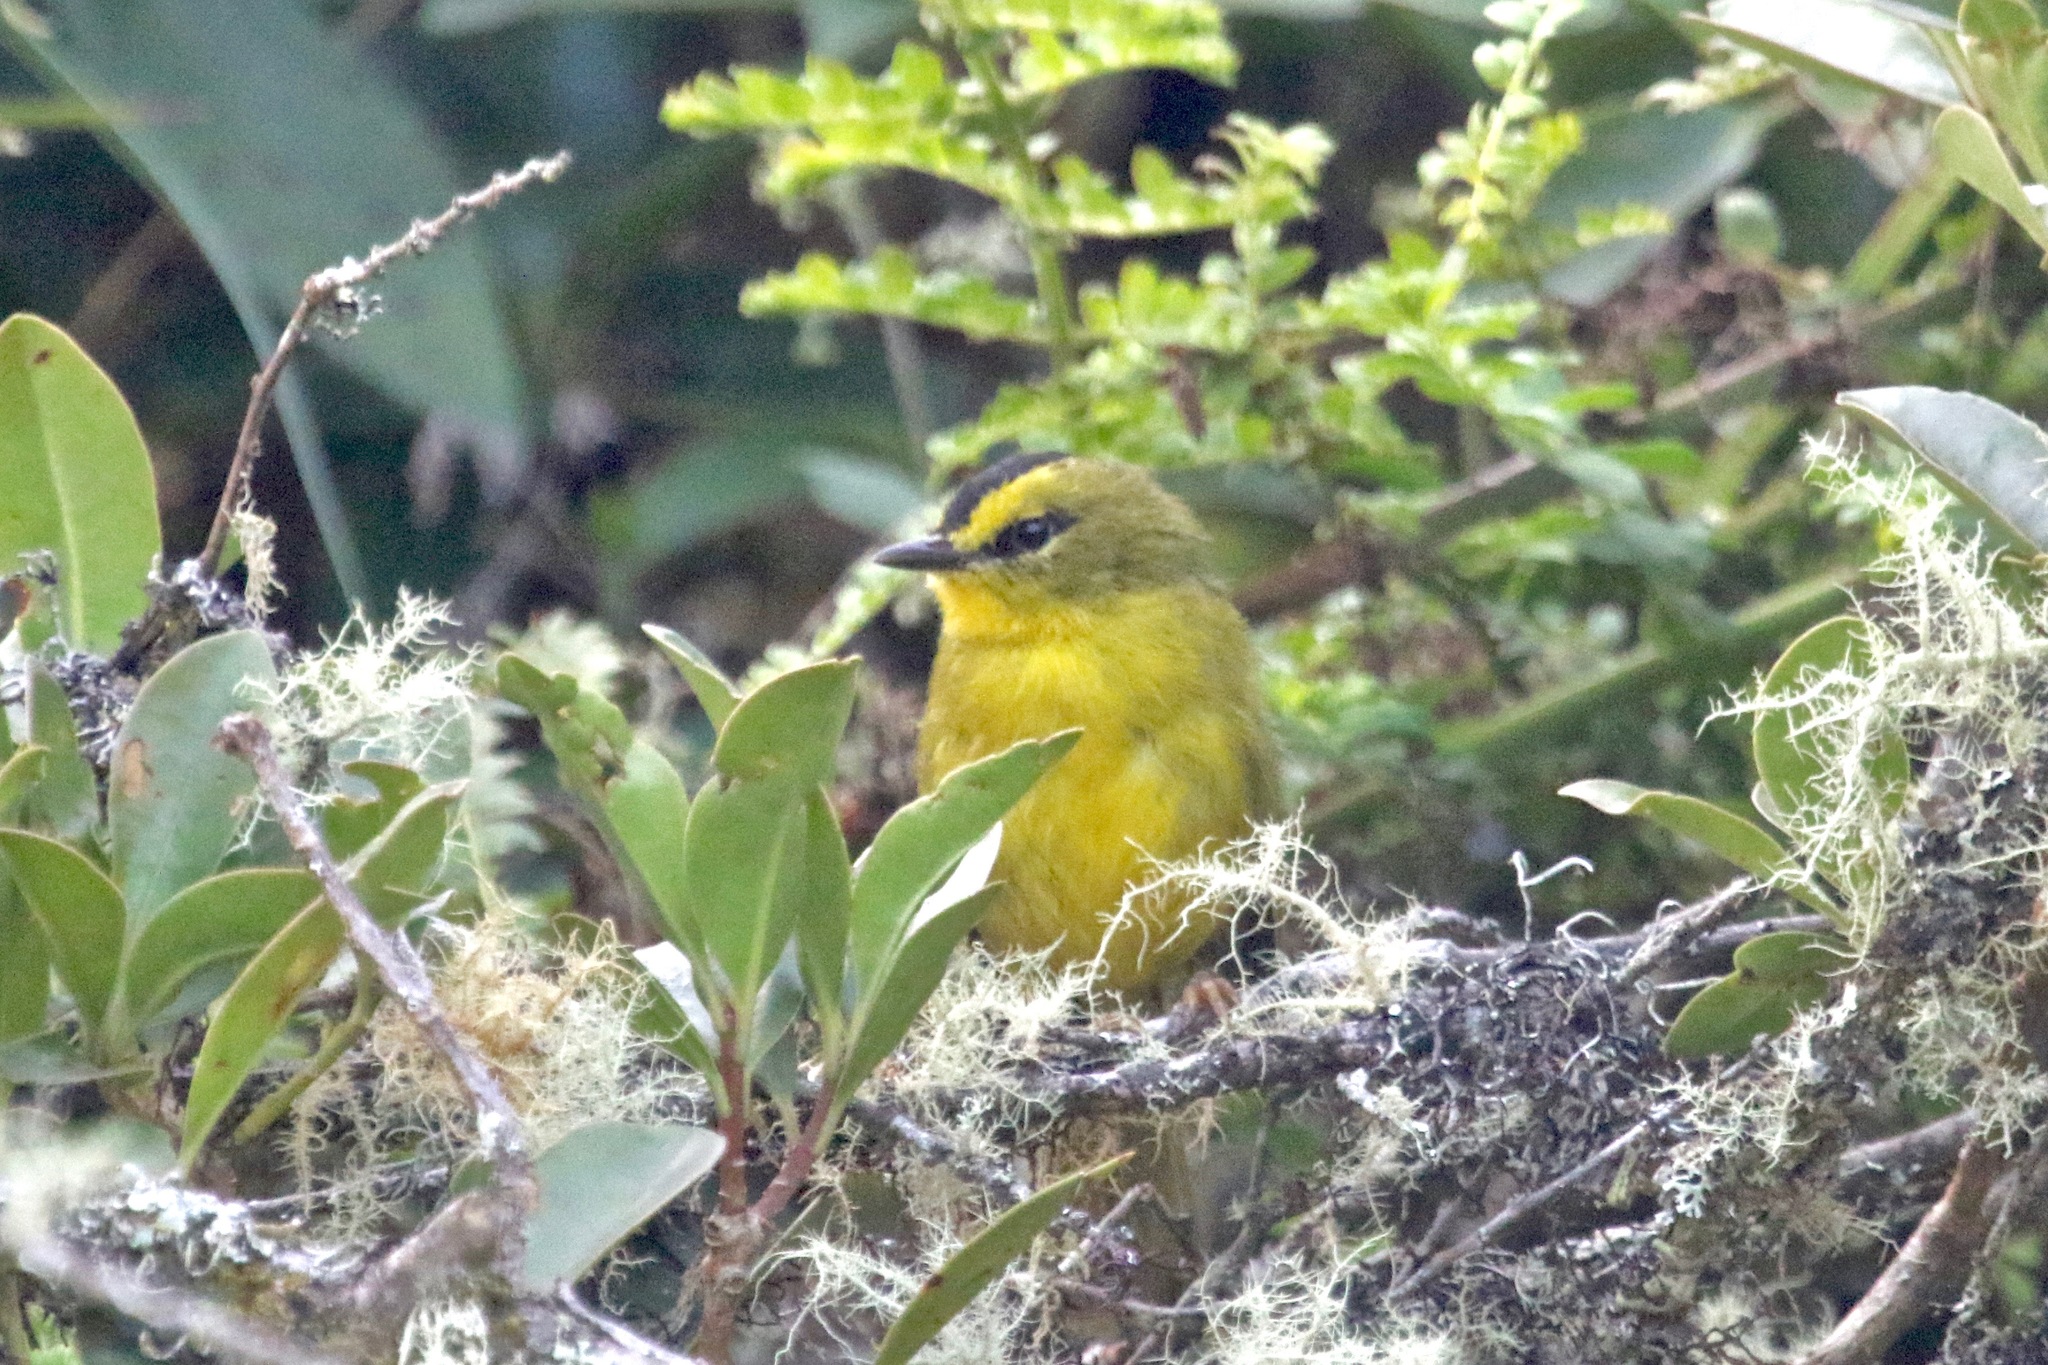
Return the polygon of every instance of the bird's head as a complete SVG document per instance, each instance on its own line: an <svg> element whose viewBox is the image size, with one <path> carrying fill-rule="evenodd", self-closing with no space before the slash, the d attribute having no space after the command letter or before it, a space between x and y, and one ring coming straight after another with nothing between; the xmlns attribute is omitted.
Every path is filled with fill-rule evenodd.
<svg viewBox="0 0 2048 1365"><path fill-rule="evenodd" d="M1092 598L1207 579L1209 539L1187 507L1134 465L1055 454L1011 455L984 468L960 485L947 505L937 533L883 549L875 559L884 566L929 572L948 612L971 603L1017 612L1077 604Z"/></svg>

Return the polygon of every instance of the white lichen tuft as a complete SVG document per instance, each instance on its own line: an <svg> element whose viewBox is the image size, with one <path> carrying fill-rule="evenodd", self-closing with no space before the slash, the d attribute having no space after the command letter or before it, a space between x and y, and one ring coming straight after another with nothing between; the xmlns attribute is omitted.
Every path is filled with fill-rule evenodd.
<svg viewBox="0 0 2048 1365"><path fill-rule="evenodd" d="M275 556L276 524L245 503L230 515L230 526L239 546L245 570L244 601L259 618L267 617L275 601L285 591L276 571Z"/></svg>
<svg viewBox="0 0 2048 1365"><path fill-rule="evenodd" d="M401 589L391 622L378 626L359 611L321 649L307 653L285 670L270 699L280 747L319 783L319 760L336 764L360 758L403 764L433 781L464 775L471 757L468 727L476 652L441 642L450 621L445 605Z"/></svg>
<svg viewBox="0 0 2048 1365"><path fill-rule="evenodd" d="M414 1309L403 1330L398 1355L400 1365L491 1365L489 1318L478 1304L458 1301L425 1302Z"/></svg>
<svg viewBox="0 0 2048 1365"><path fill-rule="evenodd" d="M954 1132L975 1151L984 1147L983 1131L1023 1119L1022 1106L995 1081L1038 1056L1048 1029L1085 1017L1093 973L1083 965L1053 968L1043 955L994 956L977 943L961 948L897 1053L878 1070L876 1079L919 1120ZM965 1111L949 1112L940 1101L975 1095Z"/></svg>
<svg viewBox="0 0 2048 1365"><path fill-rule="evenodd" d="M2038 751L2044 738L2037 693L2048 658L2048 594L2033 592L2016 601L1993 581L1994 556L1977 536L1961 537L1952 527L1953 500L1923 473L1881 474L1834 442L1809 445L1814 477L1843 504L1876 512L1897 545L1869 570L1877 591L1853 610L1863 619L1866 657L1830 670L1810 670L1788 690L1738 699L1723 714L1785 716L1792 739L1818 774L1790 809L1767 812L1789 837L1800 874L1834 885L1848 905L1851 946L1867 948L1902 888L1904 849L1896 821L1904 794L1871 757L1905 738L1946 741L1943 769L1952 782L1996 782L1998 766ZM1986 857L2032 873L2048 845L2037 841L1985 851Z"/></svg>
<svg viewBox="0 0 2048 1365"><path fill-rule="evenodd" d="M1366 1335L1350 1319L1344 1298L1350 1268L1342 1261L1298 1253L1266 1259L1249 1270L1238 1293L1211 1311L1209 1333L1201 1355L1189 1357L1195 1365L1453 1365L1463 1355L1451 1338L1414 1324L1397 1323L1392 1329Z"/></svg>
<svg viewBox="0 0 2048 1365"><path fill-rule="evenodd" d="M1314 1017L1376 1009L1400 993L1413 958L1412 938L1397 918L1365 918L1352 911L1339 892L1334 867L1305 840L1298 817L1256 824L1249 835L1178 861L1155 863L1151 876L1126 890L1116 921L1143 923L1143 908L1160 897L1179 901L1185 923L1219 918L1285 928L1314 945L1312 953L1266 981L1225 1018L1226 1028L1247 1032L1302 1026Z"/></svg>
<svg viewBox="0 0 2048 1365"><path fill-rule="evenodd" d="M645 986L626 966L623 951L607 930L585 947L565 947L550 961L520 925L513 907L498 902L487 887L488 910L473 926L437 923L428 946L435 961L435 990L445 1013L476 1045L526 1123L529 1144L541 1151L582 1122L607 1120L650 1122L705 1116L709 1105L700 1080L672 1064L635 1029L630 1018ZM453 1170L475 1146L473 1111L443 1060L402 1011L386 1003L360 1048L364 1066L331 1068L294 1105L288 1142L304 1201L324 1207L338 1233L351 1241L375 1233L411 1179L424 1170Z"/></svg>

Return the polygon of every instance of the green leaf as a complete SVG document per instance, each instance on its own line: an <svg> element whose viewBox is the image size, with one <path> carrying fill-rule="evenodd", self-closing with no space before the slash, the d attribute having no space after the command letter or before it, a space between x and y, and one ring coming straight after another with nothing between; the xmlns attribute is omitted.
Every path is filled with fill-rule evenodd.
<svg viewBox="0 0 2048 1365"><path fill-rule="evenodd" d="M1965 34L1981 43L1996 46L2018 45L2040 37L2041 25L2032 5L2025 0L1963 0L1957 11L1958 28Z"/></svg>
<svg viewBox="0 0 2048 1365"><path fill-rule="evenodd" d="M646 976L647 992L634 1013L634 1025L643 1035L659 1043L699 1072L715 1089L721 1086L715 1062L717 1027L696 987L693 963L675 944L663 942L633 951L634 964Z"/></svg>
<svg viewBox="0 0 2048 1365"><path fill-rule="evenodd" d="M690 904L703 932L706 950L723 975L721 1002L735 1010L744 1032L757 994L792 935L805 883L806 853L805 800L812 785L785 778L705 784L690 806L685 873Z"/></svg>
<svg viewBox="0 0 2048 1365"><path fill-rule="evenodd" d="M259 699L252 690L277 679L268 644L260 631L239 630L206 637L178 652L145 682L114 741L108 782L108 823L112 866L136 927L145 923L174 894L212 872L239 833L246 815L240 806L255 788L252 768L214 743L219 724L229 715L250 709Z"/></svg>
<svg viewBox="0 0 2048 1365"><path fill-rule="evenodd" d="M1561 166L1544 187L1531 213L1532 222L1566 232L1574 231L1587 216L1639 205L1661 212L1668 224L1684 223L1720 189L1742 177L1754 163L1766 136L1787 114L1784 106L1768 100L1728 102L1688 112L1627 108L1593 113L1585 120L1585 147ZM1669 231L1628 235L1587 246L1543 272L1544 293L1583 308L1610 297L1670 235Z"/></svg>
<svg viewBox="0 0 2048 1365"><path fill-rule="evenodd" d="M1701 990L1685 1005L1667 1033L1664 1050L1673 1057L1703 1057L1716 1054L1733 1055L1746 1051L1758 1034L1774 1036L1788 1028L1797 1012L1826 999L1829 973L1843 969L1848 959L1841 943L1832 937L1802 932L1765 934L1742 945L1734 955L1735 973Z"/></svg>
<svg viewBox="0 0 2048 1365"><path fill-rule="evenodd" d="M948 270L921 272L907 251L886 245L868 259L843 264L820 252L807 252L792 271L774 271L744 287L739 304L747 317L816 313L893 317L956 331L976 341L1004 340L1029 345L1046 345L1050 334L1041 309L1034 301L1007 294L983 276Z"/></svg>
<svg viewBox="0 0 2048 1365"><path fill-rule="evenodd" d="M1927 26L1943 22L1931 14L1926 25L1899 13L1906 6L1882 6L1857 0L1711 0L1705 19L1687 17L1688 25L1697 25L1799 69L1841 76L1930 105L1957 105L1965 99Z"/></svg>
<svg viewBox="0 0 2048 1365"><path fill-rule="evenodd" d="M609 1249L712 1171L725 1147L722 1136L691 1126L599 1121L574 1128L537 1157L538 1200L527 1221L523 1284L528 1293L547 1296L561 1283L573 1283L593 1268Z"/></svg>
<svg viewBox="0 0 2048 1365"><path fill-rule="evenodd" d="M682 781L673 764L651 745L637 739L627 751L621 771L603 787L603 812L622 850L645 885L670 937L684 947L701 953L704 937L689 900L684 876L689 800Z"/></svg>
<svg viewBox="0 0 2048 1365"><path fill-rule="evenodd" d="M1942 168L1971 186L2010 216L2044 252L2048 252L2048 221L2041 206L2033 202L2012 165L1994 127L1979 113L1961 105L1944 109L1933 127L1933 153Z"/></svg>
<svg viewBox="0 0 2048 1365"><path fill-rule="evenodd" d="M2033 422L1982 396L1922 386L1903 386L1841 392L1835 400L1914 453L1950 488L2014 542L2037 552L2048 551L2048 504L2040 496L2043 463L2048 460L2048 437Z"/></svg>
<svg viewBox="0 0 2048 1365"><path fill-rule="evenodd" d="M136 421L114 384L66 334L41 318L19 313L0 325L0 574L16 571L23 553L51 551L58 565L59 628L74 648L105 654L118 647L122 625L146 608L145 581L161 548L153 471Z"/></svg>
<svg viewBox="0 0 2048 1365"><path fill-rule="evenodd" d="M84 1030L89 1037L100 1038L117 985L126 935L124 907L117 887L84 856L56 840L19 830L0 830L0 853L16 887L42 931L55 970L78 1006Z"/></svg>
<svg viewBox="0 0 2048 1365"><path fill-rule="evenodd" d="M55 1029L0 1042L0 1080L12 1085L70 1085L117 1078L132 1078L149 1074L151 1067L134 1061L110 1063L94 1058L63 1030Z"/></svg>
<svg viewBox="0 0 2048 1365"><path fill-rule="evenodd" d="M1752 753L1764 799L1757 807L1768 819L1810 803L1825 769L1810 737L1801 733L1813 718L1812 706L1802 705L1761 711L1752 720ZM1761 699L1786 698L1811 685L1819 676L1841 670L1859 671L1867 667L1868 649L1863 621L1840 615L1809 629L1789 645L1768 672L1760 688ZM1884 732L1863 759L1873 779L1888 793L1888 808L1893 812L1903 803L1910 780L1910 761L1903 738L1895 729Z"/></svg>
<svg viewBox="0 0 2048 1365"><path fill-rule="evenodd" d="M802 977L812 999L814 1012L831 1039L836 1033L842 1002L846 949L853 894L849 857L839 819L823 789L812 791L805 800L805 848L796 932Z"/></svg>
<svg viewBox="0 0 2048 1365"><path fill-rule="evenodd" d="M65 839L80 840L99 822L100 808L96 777L79 748L69 704L60 684L43 668L31 665L28 671L30 741L48 751L43 779L32 789L24 811L27 823L44 824Z"/></svg>
<svg viewBox="0 0 2048 1365"><path fill-rule="evenodd" d="M30 744L17 748L0 768L0 822L15 822L30 793L43 778L48 766L49 751L41 746Z"/></svg>
<svg viewBox="0 0 2048 1365"><path fill-rule="evenodd" d="M300 997L322 979L347 940L339 917L323 897L299 911L257 951L221 998L194 1065L181 1142L181 1160L189 1171L224 1112L273 1039L290 1018ZM413 892L439 864L446 837L448 811L461 791L461 783L443 783L419 792L342 870L379 923L391 928L419 909L421 901Z"/></svg>
<svg viewBox="0 0 2048 1365"><path fill-rule="evenodd" d="M0 1042L40 1032L45 1026L50 990L50 965L45 935L10 878L0 883Z"/></svg>
<svg viewBox="0 0 2048 1365"><path fill-rule="evenodd" d="M847 1061L838 1076L835 1093L846 1097L900 1043L944 973L953 950L979 920L1001 888L987 883L1001 842L1001 826L996 826L964 856L948 882L924 901L909 926L862 991L856 1004Z"/></svg>
<svg viewBox="0 0 2048 1365"><path fill-rule="evenodd" d="M1085 1183L1109 1174L1130 1159L1125 1153L1092 1168L1065 1177L1004 1212L944 1263L885 1334L873 1365L905 1365L1006 1269L1063 1211Z"/></svg>
<svg viewBox="0 0 2048 1365"><path fill-rule="evenodd" d="M1594 779L1572 783L1559 790L1561 796L1579 800L1609 815L1641 817L1680 836L1696 841L1764 883L1780 886L1785 892L1832 919L1839 915L1839 909L1824 895L1805 881L1786 876L1794 867L1781 844L1764 829L1741 816L1696 797L1642 788L1620 780Z"/></svg>
<svg viewBox="0 0 2048 1365"><path fill-rule="evenodd" d="M766 682L742 699L723 725L713 755L714 766L725 776L747 780L776 777L807 786L827 782L835 775L837 749L852 709L856 662L848 660L829 660L791 670Z"/></svg>
<svg viewBox="0 0 2048 1365"><path fill-rule="evenodd" d="M321 894L317 880L310 872L287 868L250 868L225 872L193 884L168 901L143 928L131 949L123 989L130 1017L139 1024L170 1004L188 976L202 967L253 955Z"/></svg>
<svg viewBox="0 0 2048 1365"><path fill-rule="evenodd" d="M180 1145L181 1163L190 1172L226 1109L275 1036L289 1020L300 998L322 980L346 940L340 919L324 899L300 911L252 957L222 997L193 1064Z"/></svg>
<svg viewBox="0 0 2048 1365"><path fill-rule="evenodd" d="M331 854L345 861L366 846L424 787L423 778L409 767L375 760L355 760L344 765L344 772L373 786L375 795L363 799L340 794L320 810L322 826Z"/></svg>
<svg viewBox="0 0 2048 1365"><path fill-rule="evenodd" d="M880 830L855 869L848 939L859 987L865 995L877 982L880 969L912 914L969 849L979 842L1041 775L1068 752L1079 739L1080 730L1069 730L1042 740L1023 741L998 754L963 766L945 777L934 792L898 810Z"/></svg>
<svg viewBox="0 0 2048 1365"><path fill-rule="evenodd" d="M740 698L738 689L706 654L679 633L667 627L646 622L641 628L682 676L715 729L721 729Z"/></svg>

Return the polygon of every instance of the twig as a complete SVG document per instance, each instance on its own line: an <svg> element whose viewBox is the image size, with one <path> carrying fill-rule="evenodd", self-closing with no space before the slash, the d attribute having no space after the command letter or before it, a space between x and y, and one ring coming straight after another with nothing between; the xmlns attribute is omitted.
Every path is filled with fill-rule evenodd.
<svg viewBox="0 0 2048 1365"><path fill-rule="evenodd" d="M1062 1261L1058 1274L1069 1275L1084 1271L1093 1254L1124 1219L1135 1204L1153 1194L1151 1183L1141 1182L1125 1192L1114 1206L1093 1226L1073 1252Z"/></svg>
<svg viewBox="0 0 2048 1365"><path fill-rule="evenodd" d="M1501 1240L1541 1210L1577 1187L1658 1127L1655 1119L1643 1119L1557 1178L1515 1199L1494 1216L1451 1245L1439 1251L1389 1288L1389 1298L1397 1300L1410 1297L1464 1258Z"/></svg>
<svg viewBox="0 0 2048 1365"><path fill-rule="evenodd" d="M1974 1140L1965 1146L1942 1198L1925 1214L1902 1250L1818 1347L1801 1358L1800 1365L1868 1365L1881 1359L1890 1346L1928 1310L1966 1283L1975 1257L1984 1243L1990 1225L1985 1213L1986 1196L2010 1163L2006 1157Z"/></svg>
<svg viewBox="0 0 2048 1365"><path fill-rule="evenodd" d="M151 1285L134 1271L95 1258L57 1238L45 1236L21 1246L16 1256L22 1268L45 1282L87 1299L105 1304L167 1337L182 1338L220 1355L258 1365L346 1365L345 1359L314 1347L259 1320L244 1315L193 1292Z"/></svg>
<svg viewBox="0 0 2048 1365"><path fill-rule="evenodd" d="M1838 1194L1854 1205L1876 1204L1885 1196L1915 1193L1917 1185L1939 1183L1940 1172L1950 1170L1976 1122L1975 1112L1966 1109L1900 1134L1864 1143L1843 1153L1837 1164ZM1924 1197L1932 1198L1936 1190L1929 1188Z"/></svg>
<svg viewBox="0 0 2048 1365"><path fill-rule="evenodd" d="M584 1303L571 1284L565 1282L558 1287L557 1301L563 1310L576 1320L595 1331L627 1352L631 1358L647 1361L655 1365L696 1365L696 1358L672 1351L632 1331L622 1323Z"/></svg>
<svg viewBox="0 0 2048 1365"><path fill-rule="evenodd" d="M407 938L379 926L342 872L283 769L266 726L254 716L240 713L223 721L219 733L220 746L252 764L259 788L294 848L318 880L354 948L453 1071L474 1112L479 1148L495 1174L491 1187L454 1198L365 1277L357 1293L363 1306L388 1311L418 1294L425 1282L471 1264L492 1265L511 1279L524 1253L524 1218L535 1197L535 1177L520 1118L491 1071L447 1018L434 994L424 963Z"/></svg>
<svg viewBox="0 0 2048 1365"><path fill-rule="evenodd" d="M374 247L361 261L350 258L313 274L301 286L300 297L271 354L251 382L251 392L216 512L198 562L205 577L215 576L233 515L245 496L250 473L261 446L261 430L284 367L322 313L340 309L359 315L370 306L355 292L402 258L425 254L448 230L533 184L555 180L569 167L569 153L560 151L552 157L531 159L516 172L499 172L482 188L456 197L444 211L430 219L417 220L395 241Z"/></svg>
<svg viewBox="0 0 2048 1365"><path fill-rule="evenodd" d="M998 1163L963 1151L949 1138L917 1123L899 1106L883 1100L855 1099L845 1106L845 1114L870 1133L900 1141L928 1164L944 1165L974 1183L985 1187L1005 1206L1021 1202L1033 1193L1032 1188Z"/></svg>
<svg viewBox="0 0 2048 1365"><path fill-rule="evenodd" d="M1169 1345L1187 1317L1208 1318L1203 1303L1213 1294L1226 1294L1254 1257L1270 1225L1259 1197L1267 1166L1266 1153L1274 1115L1273 1105L1268 1101L1252 1150L1252 1167L1247 1183L1244 1220L1232 1243L1218 1256L1209 1261L1171 1307L1135 1346L1127 1358L1134 1365L1140 1365L1150 1354Z"/></svg>
<svg viewBox="0 0 2048 1365"><path fill-rule="evenodd" d="M1684 954L1695 942L1739 913L1759 891L1757 884L1747 878L1740 878L1700 901L1654 921L1645 931L1640 944L1614 978L1616 988L1626 988L1670 959Z"/></svg>

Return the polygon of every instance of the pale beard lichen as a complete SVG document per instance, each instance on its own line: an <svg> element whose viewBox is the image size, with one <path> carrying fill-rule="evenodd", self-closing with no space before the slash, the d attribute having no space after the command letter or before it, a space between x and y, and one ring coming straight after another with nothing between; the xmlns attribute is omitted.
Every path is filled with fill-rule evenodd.
<svg viewBox="0 0 2048 1365"><path fill-rule="evenodd" d="M390 622L379 626L358 610L323 647L300 656L284 670L271 698L272 728L280 747L322 794L328 778L323 764L366 758L407 765L432 781L462 775L470 759L466 723L472 702L471 680L478 660L474 650L449 646L441 640L452 623L445 604L401 589Z"/></svg>
<svg viewBox="0 0 2048 1365"><path fill-rule="evenodd" d="M589 942L544 952L518 922L515 909L487 889L488 909L473 925L438 924L429 938L437 995L451 1022L472 1040L525 1120L528 1141L538 1152L580 1124L595 1121L704 1121L710 1108L701 1080L679 1068L633 1027L632 1013L644 987L608 929ZM353 1239L377 1234L409 1187L422 1178L443 1180L475 1146L474 1119L465 1093L404 1012L386 1003L356 1054L357 1064L337 1066L321 1076L293 1106L287 1139L303 1201L322 1210L339 1235Z"/></svg>

